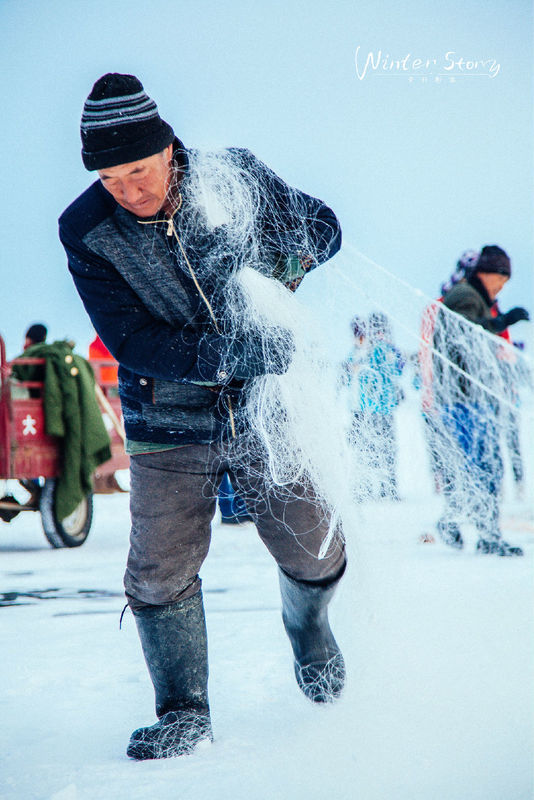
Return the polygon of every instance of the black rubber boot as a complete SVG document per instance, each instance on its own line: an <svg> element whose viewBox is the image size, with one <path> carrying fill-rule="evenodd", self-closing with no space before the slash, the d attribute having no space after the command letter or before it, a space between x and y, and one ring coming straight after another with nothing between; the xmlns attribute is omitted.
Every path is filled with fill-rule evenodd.
<svg viewBox="0 0 534 800"><path fill-rule="evenodd" d="M444 543L456 549L462 549L464 545L463 539L458 525L454 522L448 522L444 520L439 520L437 524L437 529L440 536Z"/></svg>
<svg viewBox="0 0 534 800"><path fill-rule="evenodd" d="M513 546L509 544L501 538L489 539L480 538L477 543L476 552L480 554L490 554L507 557L523 556L523 549L517 546Z"/></svg>
<svg viewBox="0 0 534 800"><path fill-rule="evenodd" d="M318 703L331 702L339 696L343 688L345 679L345 666L343 657L331 631L328 619L327 607L334 593L342 573L333 581L327 584L297 581L279 569L282 604L282 615L285 628L291 643L295 659L294 666L297 681L304 694L312 701Z"/></svg>
<svg viewBox="0 0 534 800"><path fill-rule="evenodd" d="M152 726L138 729L132 734L127 751L129 757L138 760L172 757L190 753L201 740L213 740L207 690L208 674L207 639L202 596L199 592L193 596L183 601L163 606L152 606L133 610L145 658L155 691L156 711L159 721Z"/></svg>

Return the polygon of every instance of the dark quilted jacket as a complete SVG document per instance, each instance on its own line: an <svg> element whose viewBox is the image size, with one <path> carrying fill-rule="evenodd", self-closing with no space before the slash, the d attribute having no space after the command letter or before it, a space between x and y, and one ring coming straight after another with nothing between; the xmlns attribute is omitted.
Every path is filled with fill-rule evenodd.
<svg viewBox="0 0 534 800"><path fill-rule="evenodd" d="M162 214L146 225L119 205L97 180L69 206L59 219L59 234L67 254L69 268L86 309L99 336L120 364L119 385L127 438L146 442L188 444L214 441L227 420L228 396L262 370L250 360L246 346L231 346L221 329L217 328L197 288L175 239L168 236L168 225ZM259 181L260 197L270 201L260 203L257 213L257 234L262 256L262 272L271 264L271 274L284 278L278 266L292 256L301 255L311 243L315 257L312 267L329 259L341 246L341 231L334 213L320 201L290 188L247 150L231 149L228 154L244 174L253 172ZM190 222L196 212L188 196L188 168L190 153L175 139L175 157L185 173L180 187L184 200L173 221L204 297L208 297L215 315L224 303L223 285L234 260L231 253L218 264L218 275L208 274L202 269L212 250L225 251L220 242L224 227L207 230Z"/></svg>

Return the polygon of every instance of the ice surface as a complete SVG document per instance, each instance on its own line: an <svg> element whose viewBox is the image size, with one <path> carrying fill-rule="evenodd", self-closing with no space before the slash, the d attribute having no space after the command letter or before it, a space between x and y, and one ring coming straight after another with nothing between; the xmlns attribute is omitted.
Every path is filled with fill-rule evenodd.
<svg viewBox="0 0 534 800"><path fill-rule="evenodd" d="M140 800L191 797L209 800L320 800L530 800L533 795L533 692L534 658L533 585L534 525L529 506L515 500L510 479L502 505L504 535L526 549L523 560L475 556L475 531L465 527L466 549L459 553L438 542L421 544L420 534L433 532L442 501L433 493L415 398L411 394L398 412L400 502L367 503L358 513L359 537L349 543L350 569L332 605L332 624L347 661L348 683L341 701L329 707L315 707L300 694L294 678L290 648L282 628L276 568L250 524L238 527L215 525L211 551L203 570L210 652L210 692L215 740L190 756L168 761L133 763L124 754L131 730L154 721L153 697L132 617L127 611L119 631L123 571L128 539L128 495L97 496L94 526L84 547L71 550L51 550L44 539L37 515L29 513L0 528L1 593L20 594L2 609L2 708L0 732L0 799L5 800Z"/></svg>

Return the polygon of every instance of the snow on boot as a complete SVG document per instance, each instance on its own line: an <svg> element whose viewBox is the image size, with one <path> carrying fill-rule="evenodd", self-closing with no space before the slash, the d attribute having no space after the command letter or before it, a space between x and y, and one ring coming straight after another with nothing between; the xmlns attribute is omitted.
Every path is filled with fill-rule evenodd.
<svg viewBox="0 0 534 800"><path fill-rule="evenodd" d="M132 734L127 751L129 757L136 760L143 760L174 757L191 753L199 742L206 740L213 741L209 712L203 714L198 712L182 710L178 712L171 711L165 714L158 722L151 726L138 729Z"/></svg>
<svg viewBox="0 0 534 800"><path fill-rule="evenodd" d="M458 549L462 549L464 542L459 528L457 524L453 522L447 522L440 520L437 524L437 529L441 539L448 545Z"/></svg>
<svg viewBox="0 0 534 800"><path fill-rule="evenodd" d="M517 546L512 546L502 539L486 539L480 538L477 543L476 552L480 554L491 554L508 557L509 556L523 556L523 549Z"/></svg>
<svg viewBox="0 0 534 800"><path fill-rule="evenodd" d="M136 730L132 735L127 752L129 757L139 760L176 756L191 752L199 741L212 738L207 688L208 674L207 639L202 596L200 591L191 598L163 606L149 606L133 610L146 662L155 691L156 711L159 721L154 725Z"/></svg>
<svg viewBox="0 0 534 800"><path fill-rule="evenodd" d="M279 569L283 622L291 644L295 659L294 666L297 682L304 694L311 700L318 703L331 702L339 696L343 688L345 679L345 666L343 658L329 625L327 609L340 577L327 584L322 584L300 581L291 578L283 571Z"/></svg>

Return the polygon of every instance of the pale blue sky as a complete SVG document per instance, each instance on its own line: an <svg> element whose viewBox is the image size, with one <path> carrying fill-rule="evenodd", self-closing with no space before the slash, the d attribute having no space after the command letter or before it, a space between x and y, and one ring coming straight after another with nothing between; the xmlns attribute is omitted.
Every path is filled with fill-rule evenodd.
<svg viewBox="0 0 534 800"><path fill-rule="evenodd" d="M204 147L247 146L290 183L326 200L340 216L346 238L362 252L433 297L464 248L499 243L511 254L515 276L502 293L502 305L525 304L533 311L533 148L532 3L458 0L436 4L419 0L394 0L260 2L200 0L91 0L0 0L0 25L4 35L0 63L3 85L2 273L5 299L0 326L12 356L19 349L26 324L40 319L48 323L52 338L73 337L83 349L91 336L90 324L75 293L57 237L56 221L63 208L94 179L81 165L78 127L82 104L96 78L110 70L137 74L186 145ZM419 70L385 74L370 71L362 81L357 78L354 56L358 44L363 58L369 51L396 59L437 60L433 73L424 83ZM501 67L495 79L473 72L435 82L450 52L467 61L494 59Z"/></svg>

